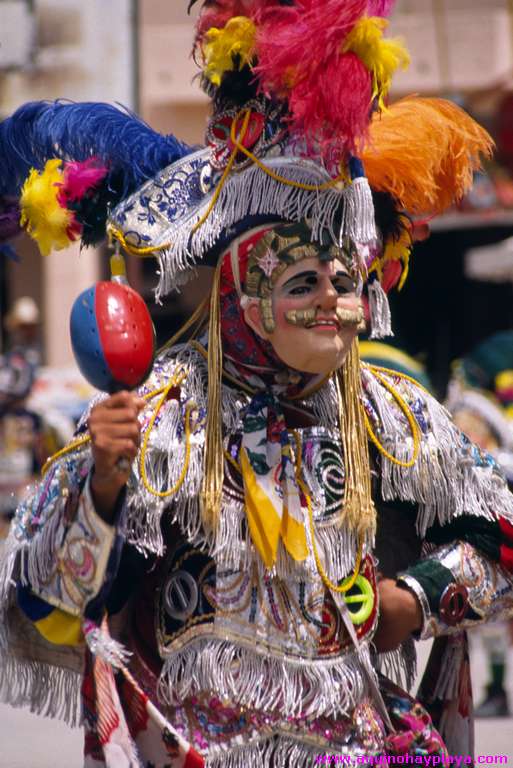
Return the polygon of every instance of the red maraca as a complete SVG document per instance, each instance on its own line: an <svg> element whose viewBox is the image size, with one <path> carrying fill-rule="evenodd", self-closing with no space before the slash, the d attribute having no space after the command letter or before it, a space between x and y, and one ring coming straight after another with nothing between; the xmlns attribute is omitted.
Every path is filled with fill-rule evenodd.
<svg viewBox="0 0 513 768"><path fill-rule="evenodd" d="M83 375L91 385L98 389L112 394L123 389L134 389L144 382L151 370L155 354L155 330L147 307L141 296L127 284L122 256L113 256L111 260L112 280L99 282L81 293L75 301L71 310L70 329L72 347L78 365Z"/></svg>
<svg viewBox="0 0 513 768"><path fill-rule="evenodd" d="M136 389L147 377L152 368L155 352L155 332L149 312L143 298L127 284L121 257L117 256L110 261L113 266L113 280L99 282L79 295L72 308L70 322L71 343L77 363L84 377L96 388L112 394L123 389Z"/></svg>

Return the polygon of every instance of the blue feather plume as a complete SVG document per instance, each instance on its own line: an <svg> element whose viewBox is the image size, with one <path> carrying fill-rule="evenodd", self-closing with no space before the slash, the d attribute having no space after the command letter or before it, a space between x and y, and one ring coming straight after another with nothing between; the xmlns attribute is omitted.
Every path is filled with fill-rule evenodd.
<svg viewBox="0 0 513 768"><path fill-rule="evenodd" d="M109 169L107 180L116 179L116 188L120 188L120 199L133 191L163 168L191 152L192 148L179 141L172 135L165 136L156 132L140 119L128 111L108 104L91 102L79 103L38 101L25 104L10 117L0 123L0 194L18 196L21 188L32 167L41 170L48 159L59 157L65 160L83 161L93 156L99 158Z"/></svg>

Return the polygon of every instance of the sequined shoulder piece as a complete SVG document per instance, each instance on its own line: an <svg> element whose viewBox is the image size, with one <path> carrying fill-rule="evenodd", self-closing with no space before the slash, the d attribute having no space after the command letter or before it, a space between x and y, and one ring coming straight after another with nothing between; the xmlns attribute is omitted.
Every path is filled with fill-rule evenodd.
<svg viewBox="0 0 513 768"><path fill-rule="evenodd" d="M365 410L370 438L381 454L381 487L384 500L398 499L417 502L419 509L417 524L421 536L437 520L443 524L460 515L469 514L495 519L500 515L513 520L513 500L501 471L492 456L480 450L455 425L446 409L417 382L398 373L363 365L362 372Z"/></svg>

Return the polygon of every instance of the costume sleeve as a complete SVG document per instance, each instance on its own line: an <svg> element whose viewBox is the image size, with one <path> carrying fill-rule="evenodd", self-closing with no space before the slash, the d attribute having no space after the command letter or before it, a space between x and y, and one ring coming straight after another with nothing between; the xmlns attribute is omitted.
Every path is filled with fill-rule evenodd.
<svg viewBox="0 0 513 768"><path fill-rule="evenodd" d="M433 551L399 575L398 582L413 591L421 603L424 619L421 638L424 639L473 627L482 622L503 619L513 615L513 526L503 518L494 521L470 516L463 516L444 526L436 525L427 532L426 541L437 545Z"/></svg>
<svg viewBox="0 0 513 768"><path fill-rule="evenodd" d="M485 621L497 620L513 614L513 498L501 471L492 457L478 448L455 426L446 410L422 388L399 374L368 368L364 373L367 415L375 438L374 443L379 454L379 493L383 502L406 502L412 505L417 534L422 544L422 555L417 559L402 566L397 582L416 593L423 610L424 620L421 637L426 638L455 632Z"/></svg>
<svg viewBox="0 0 513 768"><path fill-rule="evenodd" d="M19 509L13 525L19 563L16 594L18 605L45 638L51 642L73 646L82 642L82 623L85 618L98 621L118 570L124 541L123 527L124 497L118 502L113 525L107 524L95 511L90 488L91 457L88 450L83 450L65 457L53 465L29 499Z"/></svg>

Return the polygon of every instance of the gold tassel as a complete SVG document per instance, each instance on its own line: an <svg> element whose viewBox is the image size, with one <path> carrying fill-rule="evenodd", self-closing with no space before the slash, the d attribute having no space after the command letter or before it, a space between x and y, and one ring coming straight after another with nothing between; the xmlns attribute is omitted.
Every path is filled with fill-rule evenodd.
<svg viewBox="0 0 513 768"><path fill-rule="evenodd" d="M223 363L221 332L220 301L220 285L221 261L215 272L211 295L208 346L208 374L207 411L205 435L204 460L204 474L201 492L201 512L203 524L206 531L215 531L218 523L221 501L224 476L224 463L221 406L222 369Z"/></svg>
<svg viewBox="0 0 513 768"><path fill-rule="evenodd" d="M362 399L362 388L358 344L355 340L343 366L337 372L335 376L339 414L339 420L344 457L345 471L344 513L343 519L362 541L367 537L374 538L376 527L376 510L372 499L369 451Z"/></svg>

